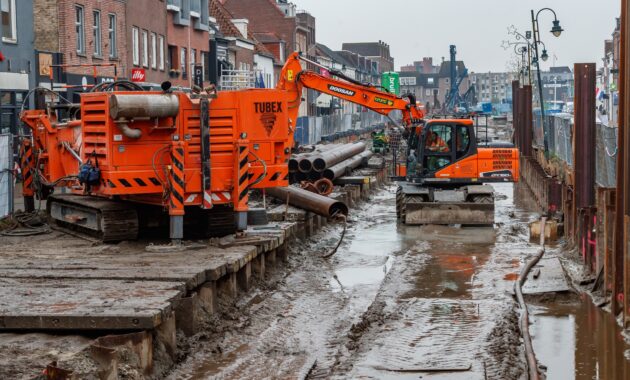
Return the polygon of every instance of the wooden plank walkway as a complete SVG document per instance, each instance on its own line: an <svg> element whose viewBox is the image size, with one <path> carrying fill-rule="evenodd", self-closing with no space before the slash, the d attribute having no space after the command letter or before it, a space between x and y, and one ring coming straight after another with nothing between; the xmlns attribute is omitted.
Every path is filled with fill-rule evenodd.
<svg viewBox="0 0 630 380"><path fill-rule="evenodd" d="M12 279L2 278L0 282L0 329L42 329L65 330L70 329L113 330L152 329L158 326L171 310L171 301L183 296L185 290L183 283L171 282L155 282L81 279Z"/></svg>
<svg viewBox="0 0 630 380"><path fill-rule="evenodd" d="M0 330L25 329L68 330L122 330L155 329L174 308L173 303L205 283L217 280L239 271L260 254L277 248L295 233L295 223L274 223L269 225L251 228L244 237L232 238L229 245L222 241L216 246L210 246L178 252L146 252L144 242L125 242L118 245L106 245L92 246L89 242L57 232L28 239L0 238Z"/></svg>
<svg viewBox="0 0 630 380"><path fill-rule="evenodd" d="M531 270L523 287L523 294L530 295L554 292L565 292L570 290L570 287L561 264L559 258L555 257L551 257L547 258L543 257L535 267ZM540 270L540 275L536 278L533 276Z"/></svg>

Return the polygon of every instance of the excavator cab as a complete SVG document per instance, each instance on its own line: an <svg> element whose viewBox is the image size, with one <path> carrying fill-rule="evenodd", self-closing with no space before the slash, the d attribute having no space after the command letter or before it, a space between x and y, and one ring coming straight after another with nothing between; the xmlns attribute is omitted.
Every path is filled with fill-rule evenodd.
<svg viewBox="0 0 630 380"><path fill-rule="evenodd" d="M413 142L414 149L417 154L416 170L410 178L411 182L421 183L424 178L453 178L450 174L442 171L451 165L467 158L477 152L477 146L474 131L474 127L465 120L439 120L428 122ZM458 177L470 178L476 174L472 172L473 167L469 165L460 167L460 171L456 173Z"/></svg>

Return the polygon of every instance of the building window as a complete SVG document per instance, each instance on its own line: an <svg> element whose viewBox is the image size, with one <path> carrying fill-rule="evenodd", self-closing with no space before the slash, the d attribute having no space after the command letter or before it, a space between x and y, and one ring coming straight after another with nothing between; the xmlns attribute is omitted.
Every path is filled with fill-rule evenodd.
<svg viewBox="0 0 630 380"><path fill-rule="evenodd" d="M101 18L100 20L101 13L98 9L93 12L93 28L94 50L94 55L99 57L102 56L101 33Z"/></svg>
<svg viewBox="0 0 630 380"><path fill-rule="evenodd" d="M177 51L177 47L175 46L169 45L168 48L168 64L169 70L178 70Z"/></svg>
<svg viewBox="0 0 630 380"><path fill-rule="evenodd" d="M133 65L138 66L139 64L139 30L137 27L133 27L132 30L132 49L133 61Z"/></svg>
<svg viewBox="0 0 630 380"><path fill-rule="evenodd" d="M110 48L109 53L109 58L115 58L117 55L117 46L116 23L116 15L110 13L108 16L109 25L108 29L109 47Z"/></svg>
<svg viewBox="0 0 630 380"><path fill-rule="evenodd" d="M208 58L208 54L205 52L200 52L200 62L202 69L202 81L205 81L206 79L206 61Z"/></svg>
<svg viewBox="0 0 630 380"><path fill-rule="evenodd" d="M16 17L16 11L15 0L0 0L0 11L2 23L2 41L4 42L17 43Z"/></svg>
<svg viewBox="0 0 630 380"><path fill-rule="evenodd" d="M159 59L159 70L163 71L165 67L164 52L164 36L160 35L158 38Z"/></svg>
<svg viewBox="0 0 630 380"><path fill-rule="evenodd" d="M194 67L196 63L196 49L191 49L190 54L190 60L191 72L195 73L194 72Z"/></svg>
<svg viewBox="0 0 630 380"><path fill-rule="evenodd" d="M151 33L151 66L153 69L157 69L157 36L155 33Z"/></svg>
<svg viewBox="0 0 630 380"><path fill-rule="evenodd" d="M142 50L142 65L147 68L149 63L148 58L148 33L145 29L142 32L142 45L143 43Z"/></svg>
<svg viewBox="0 0 630 380"><path fill-rule="evenodd" d="M81 54L85 54L85 44L84 21L84 10L82 6L76 5L75 8L75 15L76 13L75 21L76 43L76 49L77 53Z"/></svg>
<svg viewBox="0 0 630 380"><path fill-rule="evenodd" d="M180 63L179 61L181 74L183 79L187 79L187 63L186 65L187 59L187 49L182 47L180 51Z"/></svg>

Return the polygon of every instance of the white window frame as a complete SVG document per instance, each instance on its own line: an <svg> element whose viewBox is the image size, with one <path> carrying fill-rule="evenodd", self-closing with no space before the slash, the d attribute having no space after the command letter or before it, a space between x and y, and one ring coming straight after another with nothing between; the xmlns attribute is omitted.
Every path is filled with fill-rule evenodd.
<svg viewBox="0 0 630 380"><path fill-rule="evenodd" d="M83 6L75 4L74 8L75 10L74 14L75 18L76 47L76 52L79 54L85 54L86 50L85 32L84 28L85 22L85 10ZM77 20L80 13L80 21Z"/></svg>
<svg viewBox="0 0 630 380"><path fill-rule="evenodd" d="M189 61L190 67L190 72L194 74L194 68L196 64L196 52L197 50L193 48L191 48L190 51L190 57Z"/></svg>
<svg viewBox="0 0 630 380"><path fill-rule="evenodd" d="M117 18L115 14L108 14L108 27L109 49L109 58L117 58Z"/></svg>
<svg viewBox="0 0 630 380"><path fill-rule="evenodd" d="M202 68L202 81L205 81L206 79L206 66L207 54L209 53L201 51L203 52L200 52L200 61Z"/></svg>
<svg viewBox="0 0 630 380"><path fill-rule="evenodd" d="M149 62L148 51L149 53L148 43L149 39L148 38L148 31L146 30L142 30L142 45L143 43L142 50L142 66L148 68L149 66Z"/></svg>
<svg viewBox="0 0 630 380"><path fill-rule="evenodd" d="M139 53L139 30L135 25L132 29L132 47L133 65L138 66L140 62Z"/></svg>
<svg viewBox="0 0 630 380"><path fill-rule="evenodd" d="M102 36L101 29L101 10L93 10L93 26L92 24L94 43L94 56L98 57L102 57L102 45L101 34Z"/></svg>
<svg viewBox="0 0 630 380"><path fill-rule="evenodd" d="M151 38L150 36L151 42L151 65L152 69L157 69L157 34L153 32L151 32Z"/></svg>
<svg viewBox="0 0 630 380"><path fill-rule="evenodd" d="M158 36L159 48L159 70L164 71L165 67L165 37L161 35Z"/></svg>
<svg viewBox="0 0 630 380"><path fill-rule="evenodd" d="M182 77L186 75L186 77L188 72L187 65L188 58L187 55L187 50L185 47L181 47L179 53L179 60L180 60L179 64L181 72Z"/></svg>
<svg viewBox="0 0 630 380"><path fill-rule="evenodd" d="M11 28L11 36L7 37L3 35L1 40L6 43L17 43L17 35L16 4L15 0L6 0L9 7L10 18Z"/></svg>

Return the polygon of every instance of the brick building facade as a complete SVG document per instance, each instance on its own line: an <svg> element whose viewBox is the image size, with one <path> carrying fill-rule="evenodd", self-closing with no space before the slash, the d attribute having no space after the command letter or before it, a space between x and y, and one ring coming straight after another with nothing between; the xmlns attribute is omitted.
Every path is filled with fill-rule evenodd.
<svg viewBox="0 0 630 380"><path fill-rule="evenodd" d="M160 83L168 79L168 71L166 63L166 55L167 51L166 38L167 30L166 25L167 13L165 0L131 0L126 3L126 24L127 56L127 70L124 75L131 78L131 68L144 68L146 82ZM150 17L147 17L147 12L150 12Z"/></svg>
<svg viewBox="0 0 630 380"><path fill-rule="evenodd" d="M193 83L193 69L195 65L201 65L204 74L208 63L209 41L209 7L208 0L167 0L167 24L166 29L168 47L167 52L167 66L171 82L176 86L190 87ZM204 76L204 84L207 84L206 79Z"/></svg>
<svg viewBox="0 0 630 380"><path fill-rule="evenodd" d="M116 64L119 76L127 71L127 52L125 35L126 27L125 19L126 1L122 0L86 0L66 1L58 0L59 52L63 54L64 59L63 63L73 65ZM65 70L66 73L88 76L93 75L93 69L89 67L70 67ZM102 68L97 76L113 78L114 74L113 68ZM108 33L111 28L114 34ZM110 29L110 20L112 20L112 26Z"/></svg>
<svg viewBox="0 0 630 380"><path fill-rule="evenodd" d="M281 40L285 42L289 54L297 49L296 40L296 33L297 23L295 9L288 6L283 10L276 4L274 0L221 0L228 11L237 18L245 18L249 20L249 28L252 33L265 33L272 32Z"/></svg>

